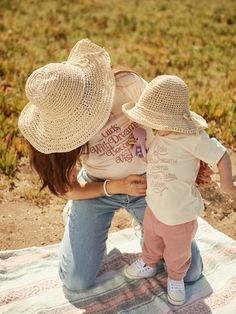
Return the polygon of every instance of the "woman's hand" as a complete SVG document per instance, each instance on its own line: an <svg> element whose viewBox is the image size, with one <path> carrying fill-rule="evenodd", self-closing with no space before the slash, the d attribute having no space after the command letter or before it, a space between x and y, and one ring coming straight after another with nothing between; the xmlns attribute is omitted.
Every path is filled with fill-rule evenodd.
<svg viewBox="0 0 236 314"><path fill-rule="evenodd" d="M200 162L200 167L196 180L197 185L200 187L208 187L212 185L212 181L211 176L213 173L213 172L210 168L205 162L201 161Z"/></svg>
<svg viewBox="0 0 236 314"><path fill-rule="evenodd" d="M133 196L146 196L146 190L147 186L146 181L146 177L139 175L130 175L124 178L116 180L107 180L106 185L106 192L111 195L120 194L127 194ZM104 190L104 182L79 182L76 177L77 173L75 169L73 169L70 174L70 178L72 181L72 187L64 196L65 198L75 200L93 199L99 197L107 195Z"/></svg>
<svg viewBox="0 0 236 314"><path fill-rule="evenodd" d="M126 194L133 196L144 196L146 195L147 183L146 178L145 176L135 175L130 175L122 180L124 185L125 193Z"/></svg>
<svg viewBox="0 0 236 314"><path fill-rule="evenodd" d="M127 194L133 196L145 196L147 187L146 178L145 176L137 175L130 175L120 180L110 181L107 185L109 193L113 194L119 194L119 193L123 194ZM115 186L114 185L112 189L112 184L116 185Z"/></svg>

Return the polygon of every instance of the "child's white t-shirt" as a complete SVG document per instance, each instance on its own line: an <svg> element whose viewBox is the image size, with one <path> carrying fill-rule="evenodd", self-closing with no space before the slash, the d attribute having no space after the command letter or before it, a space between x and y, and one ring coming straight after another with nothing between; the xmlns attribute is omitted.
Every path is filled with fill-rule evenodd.
<svg viewBox="0 0 236 314"><path fill-rule="evenodd" d="M82 159L82 166L90 176L102 179L120 179L132 174L141 174L146 173L146 162L139 158L133 157L127 146L127 141L133 130L138 127L138 124L128 119L122 111L122 106L123 104L131 101L136 103L139 99L145 87L147 86L147 82L140 77L133 73L122 73L117 75L116 76L116 88L111 115L103 128L88 142L89 148L89 153L88 158ZM147 146L153 140L154 136L152 130L149 128L145 128L147 133Z"/></svg>
<svg viewBox="0 0 236 314"><path fill-rule="evenodd" d="M147 157L147 193L146 200L148 205L158 220L168 225L173 225L185 223L194 220L203 212L204 206L200 193L195 185L195 181L198 173L201 160L212 166L216 165L226 151L225 147L214 138L210 138L205 131L201 131L199 135L187 135L172 133L166 136L161 136L157 135L150 145Z"/></svg>

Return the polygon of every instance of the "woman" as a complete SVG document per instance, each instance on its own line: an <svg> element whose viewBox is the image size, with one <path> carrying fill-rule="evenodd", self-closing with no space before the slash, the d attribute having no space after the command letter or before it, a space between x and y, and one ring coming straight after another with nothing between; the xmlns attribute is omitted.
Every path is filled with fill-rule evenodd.
<svg viewBox="0 0 236 314"><path fill-rule="evenodd" d="M65 228L64 236L60 247L59 260L59 274L66 288L77 291L92 286L95 282L104 254L108 232L115 211L120 208L126 208L137 221L142 225L146 204L145 200L146 180L143 175L146 171L146 165L144 161L137 158L133 158L129 150L128 139L137 125L126 118L121 109L122 104L132 101L137 102L147 83L141 78L135 74L127 71L119 71L115 73L111 68L109 55L105 50L85 38L78 42L72 50L66 62L49 64L33 72L26 83L26 94L30 101L28 105L23 109L19 119L19 127L23 135L29 143L31 164L35 168L43 182L43 187L48 186L52 193L65 196L73 200L71 213ZM202 274L202 261L197 244L193 240L192 247L192 262L184 281L191 282L197 280ZM83 167L78 181L75 174L76 163L79 159ZM147 142L151 141L153 137L152 130L147 128ZM81 181L88 182L83 185Z"/></svg>

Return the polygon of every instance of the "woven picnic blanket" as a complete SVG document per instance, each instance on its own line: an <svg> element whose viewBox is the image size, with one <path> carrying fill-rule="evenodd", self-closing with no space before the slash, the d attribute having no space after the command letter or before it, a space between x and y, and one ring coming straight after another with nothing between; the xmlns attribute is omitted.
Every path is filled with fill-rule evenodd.
<svg viewBox="0 0 236 314"><path fill-rule="evenodd" d="M80 293L70 293L69 300L65 298L57 270L58 264L57 255L58 245L53 245L0 252L0 314L7 313L16 314L20 313L29 314L41 314L45 313L56 314L88 313L105 314L125 313L136 314L151 314L155 313L166 314L176 313L191 314L205 314L209 313L228 314L236 313L236 246L235 241L216 230L203 220L199 218L199 229L197 235L197 240L204 262L204 276L193 284L186 285L187 301L183 306L176 307L169 304L166 297L166 271L161 265L157 275L153 278L136 280L125 279L122 268L136 259L140 254L140 240L133 228L123 230L109 235L108 243L108 253L101 268L96 286Z"/></svg>

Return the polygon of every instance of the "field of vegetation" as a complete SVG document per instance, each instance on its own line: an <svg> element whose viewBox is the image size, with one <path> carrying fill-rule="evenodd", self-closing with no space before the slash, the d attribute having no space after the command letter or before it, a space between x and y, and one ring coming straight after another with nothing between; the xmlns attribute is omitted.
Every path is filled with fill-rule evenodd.
<svg viewBox="0 0 236 314"><path fill-rule="evenodd" d="M35 69L51 62L60 62L66 60L69 50L79 40L86 37L105 47L111 55L113 64L118 64L132 68L148 80L159 74L175 74L183 78L189 85L191 92L191 108L205 117L209 124L209 134L213 134L219 139L232 148L236 148L236 0L200 0L196 1L188 0L135 0L41 0L0 0L0 159L0 172L13 177L20 159L26 152L17 127L17 121L19 113L27 102L24 92L24 87L27 77Z"/></svg>

